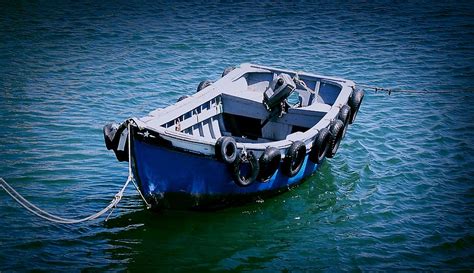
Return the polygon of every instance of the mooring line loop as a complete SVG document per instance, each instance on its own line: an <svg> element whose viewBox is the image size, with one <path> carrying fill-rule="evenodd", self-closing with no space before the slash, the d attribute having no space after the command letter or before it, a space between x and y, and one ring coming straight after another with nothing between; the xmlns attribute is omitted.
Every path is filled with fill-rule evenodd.
<svg viewBox="0 0 474 273"><path fill-rule="evenodd" d="M129 165L128 163L129 170L129 174L127 180L120 190L115 194L109 205L104 208L98 212L86 217L78 219L70 219L61 217L50 213L38 207L30 202L19 193L12 187L2 178L0 178L0 187L4 189L6 193L12 197L16 202L32 213L41 218L52 222L64 224L75 224L87 221L96 219L109 211L110 211L109 215L106 217L105 221L107 221L113 212L117 205L121 200L124 195L124 192L131 181L134 186L149 209L151 206L146 200L136 183L133 174L131 162L132 159L131 154L131 140L130 121L128 127L128 141Z"/></svg>
<svg viewBox="0 0 474 273"><path fill-rule="evenodd" d="M147 209L150 209L151 207L151 206L147 201L145 197L144 197L137 184L136 184L134 179L133 178L132 182L134 186L138 192L140 196L146 205Z"/></svg>
<svg viewBox="0 0 474 273"><path fill-rule="evenodd" d="M46 220L53 222L65 224L74 224L96 219L108 211L113 207L121 200L122 194L116 195L112 201L103 209L98 212L86 217L79 219L69 219L54 215L43 210L38 207L30 202L26 199L9 185L3 178L0 178L0 185L5 191L8 194L18 203L26 209L37 216ZM127 180L125 184L122 188L120 192L124 193L123 192L130 181Z"/></svg>
<svg viewBox="0 0 474 273"><path fill-rule="evenodd" d="M129 119L128 124L128 144L129 142L128 149L128 156L129 160L128 169L129 173L128 175L128 179L132 181L132 182L139 194L142 199L146 205L147 209L149 209L152 207L151 206L143 195L135 181L133 174L132 167L132 161L131 148L132 144L131 139L131 122L133 122L136 124L134 120L135 119Z"/></svg>

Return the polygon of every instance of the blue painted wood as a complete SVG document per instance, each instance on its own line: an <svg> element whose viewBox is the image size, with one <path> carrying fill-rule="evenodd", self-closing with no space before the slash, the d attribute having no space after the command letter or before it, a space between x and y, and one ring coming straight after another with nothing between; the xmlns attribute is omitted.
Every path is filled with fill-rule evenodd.
<svg viewBox="0 0 474 273"><path fill-rule="evenodd" d="M286 190L302 181L302 179L311 175L317 170L317 164L313 163L306 157L302 167L298 174L290 178L283 175L278 169L269 181L264 183L258 181L246 187L241 187L234 183L227 165L218 161L214 158L187 153L143 142L139 140L135 139L133 143L133 168L141 191L155 206L159 205L160 201L164 195L172 193L183 195L183 194L195 200L194 205L198 206L203 197L215 198L221 196L226 196L230 198L237 198L240 196L257 195L275 192L281 190Z"/></svg>

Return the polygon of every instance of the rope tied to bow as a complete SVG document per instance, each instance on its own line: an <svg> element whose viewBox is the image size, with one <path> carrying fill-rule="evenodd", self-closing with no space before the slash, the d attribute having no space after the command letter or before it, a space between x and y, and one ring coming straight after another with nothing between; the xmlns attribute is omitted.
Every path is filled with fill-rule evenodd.
<svg viewBox="0 0 474 273"><path fill-rule="evenodd" d="M132 182L136 189L147 206L147 209L151 207L142 194L137 185L134 178L131 165L131 139L130 122L128 125L128 140L129 166L128 164L129 173L128 177L126 181L120 190L115 194L113 199L106 207L99 211L93 214L83 218L78 219L74 219L64 218L50 213L38 207L30 202L19 193L12 187L2 178L0 178L0 187L4 189L6 193L12 197L16 202L29 211L39 217L48 221L57 223L66 224L75 224L96 219L103 215L109 211L111 211L105 220L106 222L119 202L120 202L129 183Z"/></svg>

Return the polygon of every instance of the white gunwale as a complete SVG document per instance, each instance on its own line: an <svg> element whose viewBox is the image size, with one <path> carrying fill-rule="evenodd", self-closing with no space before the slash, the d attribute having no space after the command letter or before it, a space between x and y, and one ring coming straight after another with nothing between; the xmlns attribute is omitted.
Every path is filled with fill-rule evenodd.
<svg viewBox="0 0 474 273"><path fill-rule="evenodd" d="M319 86L331 85L327 92L338 92L337 97L329 104L325 104L316 102L308 106L293 108L288 109L288 113L277 119L276 123L286 124L290 126L305 125L306 130L287 134L284 138L276 139L246 140L240 136L235 136L238 149L252 150L258 157L269 146L275 147L281 151L284 158L285 151L293 142L298 140L305 143L307 151L311 149L312 143L320 130L329 126L331 122L337 118L341 107L347 103L355 86L353 81L333 77L329 77L303 72L274 68L252 64L242 64L211 85L185 99L167 107L150 112L147 116L140 118L133 118L136 126L143 130L148 130L158 134L163 138L171 142L174 147L193 153L212 157L215 153L214 149L218 136L230 134L224 129L222 114L239 114L239 111L246 112L246 116L250 116L262 120L266 113L262 103L264 89L260 92L250 89L245 77L254 73L272 73L276 75L284 72L292 77L298 74L300 80L315 81L317 90ZM312 125L310 121L312 117L317 117L318 121ZM206 121L205 135L201 136L204 129L202 121ZM263 86L266 82L257 82L258 86ZM247 104L253 107L241 108ZM274 128L280 128L273 123ZM261 109L257 104L261 104Z"/></svg>

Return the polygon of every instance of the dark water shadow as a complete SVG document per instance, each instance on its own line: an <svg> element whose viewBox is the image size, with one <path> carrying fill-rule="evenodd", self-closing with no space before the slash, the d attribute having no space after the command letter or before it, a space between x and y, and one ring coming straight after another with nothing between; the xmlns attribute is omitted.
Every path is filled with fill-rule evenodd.
<svg viewBox="0 0 474 273"><path fill-rule="evenodd" d="M105 226L108 230L102 234L109 242L111 246L107 253L119 264L111 265L111 269L123 266L132 271L159 268L165 271L211 270L238 270L279 269L277 265L290 268L313 269L316 265L308 261L298 265L292 263L298 260L298 251L306 251L307 245L298 241L312 232L317 237L321 231L320 225L331 224L338 219L332 215L336 210L338 184L329 164L300 185L286 193L249 204L210 212L192 211L174 211L170 210L158 211L141 210L121 215L108 221Z"/></svg>

